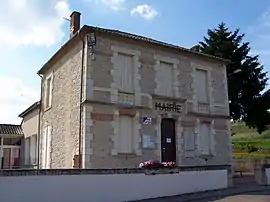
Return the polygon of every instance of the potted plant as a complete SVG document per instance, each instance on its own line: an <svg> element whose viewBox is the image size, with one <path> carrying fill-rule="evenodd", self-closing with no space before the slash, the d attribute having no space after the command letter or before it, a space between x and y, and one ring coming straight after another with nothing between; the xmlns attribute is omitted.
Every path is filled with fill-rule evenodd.
<svg viewBox="0 0 270 202"><path fill-rule="evenodd" d="M150 161L146 161L139 164L139 168L145 169L144 170L146 175L147 174L167 174L178 173L179 171L177 167L175 162L162 162L162 163L158 161L154 160L148 160Z"/></svg>

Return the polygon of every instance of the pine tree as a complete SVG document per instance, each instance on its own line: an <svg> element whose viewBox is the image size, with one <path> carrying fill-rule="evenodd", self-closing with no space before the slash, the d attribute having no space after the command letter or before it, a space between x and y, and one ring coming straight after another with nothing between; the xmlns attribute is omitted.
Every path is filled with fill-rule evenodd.
<svg viewBox="0 0 270 202"><path fill-rule="evenodd" d="M265 130L267 125L270 124L270 116L269 112L270 106L270 89L266 90L268 78L266 73L263 69L263 65L260 64L259 57L258 55L251 55L250 52L251 48L249 42L243 42L245 34L240 34L238 29L231 31L226 27L225 23L220 23L217 28L207 30L207 35L202 42L199 42L199 52L201 52L220 57L231 60L231 62L227 67L228 86L230 106L230 115L233 120L242 120L250 127L256 128L259 133Z"/></svg>

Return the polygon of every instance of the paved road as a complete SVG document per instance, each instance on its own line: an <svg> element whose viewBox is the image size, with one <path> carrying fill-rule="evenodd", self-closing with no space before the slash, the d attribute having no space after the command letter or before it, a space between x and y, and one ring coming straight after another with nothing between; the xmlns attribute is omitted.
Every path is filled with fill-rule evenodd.
<svg viewBox="0 0 270 202"><path fill-rule="evenodd" d="M270 189L266 187L249 187L251 188L237 190L237 188L217 191L208 193L204 193L196 195L189 195L191 196L186 195L163 198L151 199L139 201L142 202L270 202Z"/></svg>
<svg viewBox="0 0 270 202"><path fill-rule="evenodd" d="M224 197L218 197L210 199L200 200L198 201L203 202L269 202L270 200L270 191L262 191L264 192L259 192L243 194L236 195L232 196ZM199 200L194 200L196 201L189 201L192 202L196 202Z"/></svg>

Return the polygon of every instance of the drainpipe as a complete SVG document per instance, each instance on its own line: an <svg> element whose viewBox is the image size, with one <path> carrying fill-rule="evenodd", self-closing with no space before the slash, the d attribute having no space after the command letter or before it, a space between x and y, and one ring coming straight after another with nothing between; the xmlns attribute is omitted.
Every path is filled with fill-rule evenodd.
<svg viewBox="0 0 270 202"><path fill-rule="evenodd" d="M38 157L37 162L37 168L39 171L40 167L40 145L41 141L40 143L41 131L40 133L41 127L41 118L42 106L43 86L43 76L40 74L37 75L40 76L41 80L40 98L39 108L39 112L38 127L38 137L37 135L38 142L38 146L37 144L38 148L37 147L38 152L37 157Z"/></svg>
<svg viewBox="0 0 270 202"><path fill-rule="evenodd" d="M78 34L82 42L82 52L81 69L80 86L80 96L79 105L80 103L79 110L79 168L82 168L82 116L83 108L82 104L83 94L83 76L84 70L83 72L84 66L84 62L85 46L85 42L82 36L81 37L81 32L79 29Z"/></svg>

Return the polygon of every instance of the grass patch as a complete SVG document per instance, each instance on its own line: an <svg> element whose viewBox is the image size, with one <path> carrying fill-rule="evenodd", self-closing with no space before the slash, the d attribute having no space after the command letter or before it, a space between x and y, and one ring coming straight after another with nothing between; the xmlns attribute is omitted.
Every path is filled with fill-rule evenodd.
<svg viewBox="0 0 270 202"><path fill-rule="evenodd" d="M233 141L240 140L260 139L270 139L270 130L267 130L260 134L255 130L257 129L249 128L249 127L244 124L246 123L241 122L237 122L233 124L232 125L232 134L235 134L232 137Z"/></svg>
<svg viewBox="0 0 270 202"><path fill-rule="evenodd" d="M233 144L233 148L236 156L236 158L248 157L249 158L265 158L265 157L270 150L270 130L265 131L261 134L258 133L255 129L247 127L244 122L237 122L233 124L232 125L232 134L234 134L232 137Z"/></svg>
<svg viewBox="0 0 270 202"><path fill-rule="evenodd" d="M270 158L270 154L268 153L233 153L233 157L237 159L248 158L254 158L259 159Z"/></svg>
<svg viewBox="0 0 270 202"><path fill-rule="evenodd" d="M237 148L238 149L243 148L247 148L249 146L254 147L260 149L269 149L270 151L270 139L249 139L251 140L244 139L246 140L240 139L242 140L234 140L233 143L233 148Z"/></svg>

